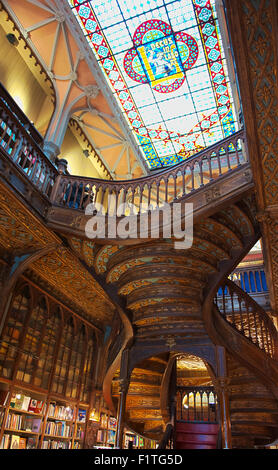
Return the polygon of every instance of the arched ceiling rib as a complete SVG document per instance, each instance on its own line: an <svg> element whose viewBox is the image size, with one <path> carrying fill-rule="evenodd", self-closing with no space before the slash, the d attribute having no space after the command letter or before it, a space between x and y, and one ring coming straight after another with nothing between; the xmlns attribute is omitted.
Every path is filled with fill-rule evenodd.
<svg viewBox="0 0 278 470"><path fill-rule="evenodd" d="M3 4L18 26L22 34L45 68L55 87L57 98L57 106L44 140L55 143L60 148L64 136L69 118L75 119L113 179L129 179L139 177L147 173L147 167L137 148L130 139L127 130L123 128L123 123L115 113L112 96L107 95L107 85L101 82L102 78L97 69L92 74L93 56L88 61L88 45L79 30L79 26L73 15L67 16L63 9L67 7L66 2L53 0L4 0ZM82 41L84 45L84 51L82 47ZM61 156L66 158L66 154Z"/></svg>

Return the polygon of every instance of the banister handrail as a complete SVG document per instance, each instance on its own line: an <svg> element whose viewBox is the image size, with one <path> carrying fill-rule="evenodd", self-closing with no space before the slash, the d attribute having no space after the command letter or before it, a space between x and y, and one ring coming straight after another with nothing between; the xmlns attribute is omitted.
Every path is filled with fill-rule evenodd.
<svg viewBox="0 0 278 470"><path fill-rule="evenodd" d="M215 181L224 175L243 166L248 160L247 155L244 151L245 131L242 130L191 157L174 167L166 169L161 172L132 180L124 181L110 181L87 177L67 175L61 175L51 199L54 205L80 210L84 210L89 203L105 205L105 214L114 215L127 215L126 210L134 210L138 213L146 212L155 207L161 207L167 203L177 201L186 195Z"/></svg>
<svg viewBox="0 0 278 470"><path fill-rule="evenodd" d="M222 293L218 293L215 298L214 302L220 313L232 326L254 344L273 358L277 359L278 349L278 333L271 319L264 310L251 296L246 293L236 284L228 279L221 284Z"/></svg>
<svg viewBox="0 0 278 470"><path fill-rule="evenodd" d="M56 180L59 175L59 172L46 156L37 142L24 126L20 120L16 118L15 114L3 100L0 100L0 149L7 160L11 160L12 164L18 168L21 174L25 176L43 196L49 199Z"/></svg>
<svg viewBox="0 0 278 470"><path fill-rule="evenodd" d="M153 208L162 207L168 203L172 203L218 179L224 175L244 166L249 161L245 147L246 135L243 129L171 167L147 176L130 180L113 181L74 175L68 175L54 165L47 157L40 146L28 130L3 98L0 101L0 147L5 152L6 158L10 158L33 184L56 206L84 211L89 203L99 203L104 209L106 215L128 215L128 212L137 213L147 212Z"/></svg>
<svg viewBox="0 0 278 470"><path fill-rule="evenodd" d="M240 139L245 140L246 135L244 127L243 128L222 140L208 147L189 157L185 160L165 169L158 171L154 174L147 175L129 180L106 180L98 178L90 177L85 177L76 175L64 176L64 178L77 179L85 179L92 182L101 183L108 182L110 187L114 185L117 186L123 185L126 187L133 185L137 183L143 183L145 184L149 181L155 181L159 178L163 178L165 175L172 176L180 171L184 167L193 162L195 163L206 156L211 156L211 154L219 152L227 143L228 145L232 144Z"/></svg>
<svg viewBox="0 0 278 470"><path fill-rule="evenodd" d="M25 127L21 121L16 115L3 100L0 100L0 110L2 109L8 115L11 120L9 125L19 125L18 129L34 148L40 155L45 162L54 173L58 176L58 171L54 164L53 164L45 154L40 146L37 141L29 131L29 129ZM0 126L4 122L3 117L1 112L0 117L0 121L1 119ZM2 138L1 134L0 138Z"/></svg>

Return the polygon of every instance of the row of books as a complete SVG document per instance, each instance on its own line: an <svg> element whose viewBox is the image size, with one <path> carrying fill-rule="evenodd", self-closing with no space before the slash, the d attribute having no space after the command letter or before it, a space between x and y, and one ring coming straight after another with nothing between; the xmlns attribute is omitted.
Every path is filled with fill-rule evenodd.
<svg viewBox="0 0 278 470"><path fill-rule="evenodd" d="M99 429L97 433L97 439L96 439L98 443L103 442L107 441L106 440L106 437L107 431L102 429Z"/></svg>
<svg viewBox="0 0 278 470"><path fill-rule="evenodd" d="M23 394L17 393L13 393L11 399L10 404L10 408L13 408L20 411L26 411L31 413L42 414L44 410L45 402L40 400L37 400Z"/></svg>
<svg viewBox="0 0 278 470"><path fill-rule="evenodd" d="M143 438L137 435L131 433L127 433L125 436L125 440L124 447L127 448L129 447L129 442L132 442L133 446L133 448L141 448L144 446L144 442Z"/></svg>
<svg viewBox="0 0 278 470"><path fill-rule="evenodd" d="M35 449L36 447L36 438L31 437L27 438L22 437L17 435L14 435L4 434L2 440L1 439L0 449Z"/></svg>
<svg viewBox="0 0 278 470"><path fill-rule="evenodd" d="M67 441L51 440L44 440L42 444L42 449L70 449L72 448L71 441Z"/></svg>
<svg viewBox="0 0 278 470"><path fill-rule="evenodd" d="M107 430L99 429L97 435L97 442L100 443L113 444L115 443L116 431L111 430Z"/></svg>
<svg viewBox="0 0 278 470"><path fill-rule="evenodd" d="M7 417L6 423L5 426L7 429L20 430L38 433L40 432L41 419L34 418L30 416L20 415L13 413L9 413Z"/></svg>
<svg viewBox="0 0 278 470"><path fill-rule="evenodd" d="M76 438L79 439L83 439L84 437L84 431L83 427L77 427L76 432Z"/></svg>
<svg viewBox="0 0 278 470"><path fill-rule="evenodd" d="M116 418L110 417L108 417L108 415L104 413L101 413L100 418L100 426L105 429L107 428L112 430L116 430L117 422Z"/></svg>
<svg viewBox="0 0 278 470"><path fill-rule="evenodd" d="M74 409L68 406L62 406L58 405L55 403L50 403L49 406L48 413L48 417L57 418L55 419L73 420L74 410Z"/></svg>
<svg viewBox="0 0 278 470"><path fill-rule="evenodd" d="M51 435L63 437L72 437L73 426L71 425L67 425L65 421L61 421L57 422L48 422L46 426L45 433L47 435Z"/></svg>

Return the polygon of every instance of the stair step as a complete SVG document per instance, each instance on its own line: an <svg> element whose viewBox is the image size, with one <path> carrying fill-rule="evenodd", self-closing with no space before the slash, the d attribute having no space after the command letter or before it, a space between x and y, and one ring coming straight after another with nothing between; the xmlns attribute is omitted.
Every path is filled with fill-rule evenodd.
<svg viewBox="0 0 278 470"><path fill-rule="evenodd" d="M218 434L219 429L219 425L218 424L204 423L189 423L177 422L176 425L176 432L177 434L181 433L200 434L209 434L214 435Z"/></svg>
<svg viewBox="0 0 278 470"><path fill-rule="evenodd" d="M214 445L217 443L218 437L218 433L216 434L201 434L179 433L177 434L176 435L176 443L180 443L184 442L188 444L191 443L195 444L199 444Z"/></svg>
<svg viewBox="0 0 278 470"><path fill-rule="evenodd" d="M202 450L209 449L211 450L216 449L216 446L212 445L202 444L191 444L181 443L177 443L175 448L178 450L186 449L191 450Z"/></svg>

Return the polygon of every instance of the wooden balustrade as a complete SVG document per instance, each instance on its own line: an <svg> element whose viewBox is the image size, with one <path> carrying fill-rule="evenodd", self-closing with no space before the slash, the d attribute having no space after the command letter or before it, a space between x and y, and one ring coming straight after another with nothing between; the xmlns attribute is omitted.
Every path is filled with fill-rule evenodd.
<svg viewBox="0 0 278 470"><path fill-rule="evenodd" d="M25 122L17 116L18 110L11 99L9 103L0 92L0 148L26 176L34 186L50 199L52 203L58 206L84 211L89 203L93 203L98 209L97 203L103 206L103 215L127 215L147 212L151 209L162 208L165 204L174 202L216 180L222 176L236 169L248 161L245 145L245 131L242 130L172 167L151 175L129 181L112 181L62 174L56 168L43 153L33 128L30 130L31 123Z"/></svg>
<svg viewBox="0 0 278 470"><path fill-rule="evenodd" d="M202 387L177 387L177 398L176 417L177 421L196 422L214 423L218 422L218 403L215 389L211 386L204 386Z"/></svg>
<svg viewBox="0 0 278 470"><path fill-rule="evenodd" d="M232 171L247 162L247 153L245 149L245 131L241 130L235 134L187 159L175 166L155 174L130 181L106 181L98 179L65 175L60 176L52 195L51 200L56 205L75 209L84 210L89 203L93 203L98 209L98 203L103 207L102 211L103 215L128 215L148 212L152 208L161 208L167 203L175 202L196 190L214 181L225 174Z"/></svg>
<svg viewBox="0 0 278 470"><path fill-rule="evenodd" d="M45 155L35 139L34 132L31 132L29 124L24 124L17 116L15 112L7 102L1 98L0 101L0 149L4 150L5 155L17 166L40 192L49 198L53 189L55 180L59 174L57 170Z"/></svg>
<svg viewBox="0 0 278 470"><path fill-rule="evenodd" d="M260 305L259 305L247 294L238 286L233 282L227 279L221 286L215 298L215 304L222 315L232 326L249 340L273 358L277 357L278 336L277 331L271 319Z"/></svg>
<svg viewBox="0 0 278 470"><path fill-rule="evenodd" d="M228 277L236 283L246 292L251 294L255 294L268 293L268 289L266 281L264 266L258 266L257 268L253 269L248 268L244 269L243 268L237 269Z"/></svg>

